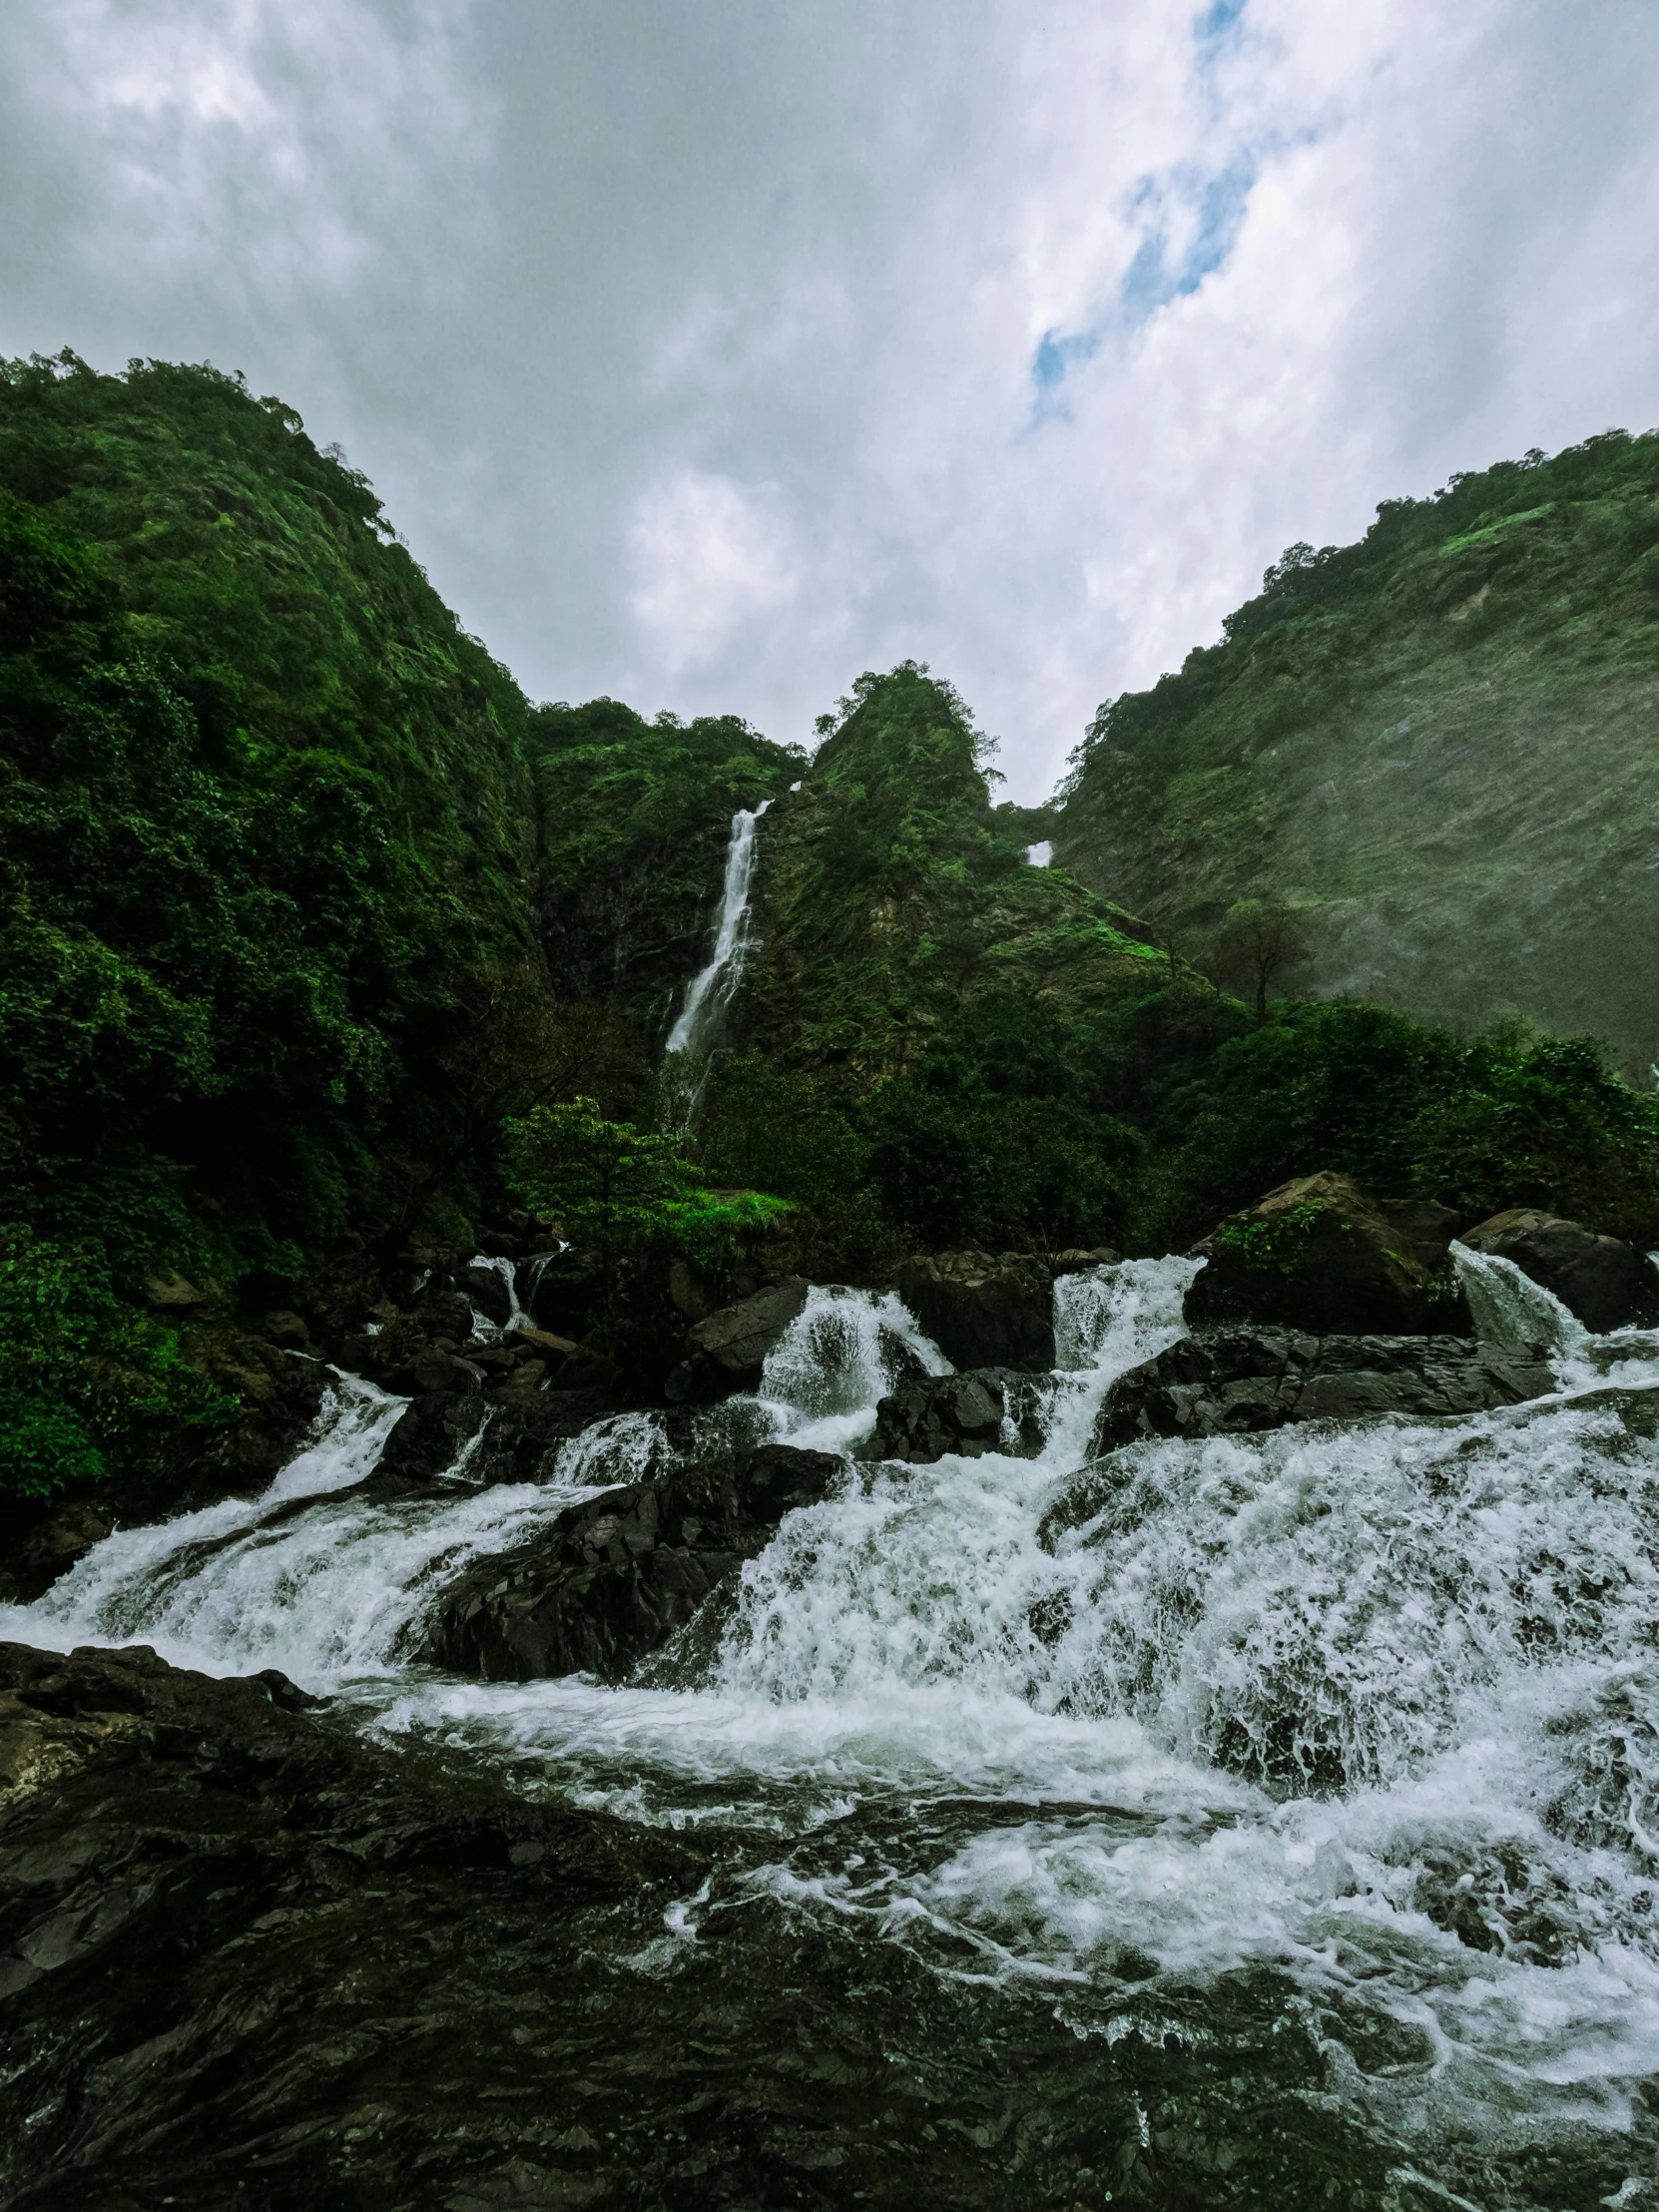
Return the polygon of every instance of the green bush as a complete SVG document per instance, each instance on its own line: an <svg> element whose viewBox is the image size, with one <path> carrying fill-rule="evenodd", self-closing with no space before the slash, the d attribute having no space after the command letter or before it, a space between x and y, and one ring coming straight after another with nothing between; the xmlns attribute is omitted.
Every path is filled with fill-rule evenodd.
<svg viewBox="0 0 1659 2212"><path fill-rule="evenodd" d="M0 1500L47 1498L67 1486L97 1483L114 1474L141 1481L230 1423L240 1410L238 1403L182 1358L176 1332L118 1299L96 1248L47 1243L14 1224L0 1226Z"/></svg>

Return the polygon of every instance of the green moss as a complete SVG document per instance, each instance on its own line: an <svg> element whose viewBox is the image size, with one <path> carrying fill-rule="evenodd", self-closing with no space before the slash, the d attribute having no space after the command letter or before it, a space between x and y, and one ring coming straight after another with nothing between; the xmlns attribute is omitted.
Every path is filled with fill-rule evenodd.
<svg viewBox="0 0 1659 2212"><path fill-rule="evenodd" d="M1260 1219L1224 1223L1213 1237L1216 1247L1252 1270L1288 1274L1295 1272L1320 1219L1328 1209L1325 1201L1317 1200L1295 1207L1273 1220Z"/></svg>

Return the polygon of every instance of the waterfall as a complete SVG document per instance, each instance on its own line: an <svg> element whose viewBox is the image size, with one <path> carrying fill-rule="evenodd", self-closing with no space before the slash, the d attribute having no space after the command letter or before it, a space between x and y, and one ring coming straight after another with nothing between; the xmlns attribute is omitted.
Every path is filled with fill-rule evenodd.
<svg viewBox="0 0 1659 2212"><path fill-rule="evenodd" d="M772 804L768 800L752 811L740 809L733 817L720 911L712 957L689 985L685 1003L668 1039L667 1050L671 1053L706 1051L719 1012L731 1001L739 984L748 947L748 923L756 824Z"/></svg>
<svg viewBox="0 0 1659 2212"><path fill-rule="evenodd" d="M949 1367L891 1295L820 1287L768 1358L759 1392L695 1411L615 1413L558 1447L541 1482L379 1499L362 1487L402 1403L341 1376L314 1437L265 1494L106 1539L34 1606L0 1609L0 1634L48 1646L144 1640L180 1663L223 1673L276 1665L367 1727L493 1764L519 1787L650 1827L719 1826L723 1872L671 1906L659 1971L670 1977L704 1916L765 1906L801 1931L867 1945L873 1987L894 1945L966 2003L976 1983L1036 1992L1082 2035L1099 2032L1128 1987L1204 2035L1207 2001L1224 2027L1239 1974L1276 1977L1337 2044L1384 2029L1414 2060L1331 2078L1330 2094L1423 2147L1446 2127L1494 2141L1615 2140L1636 2106L1631 2082L1659 2068L1659 1446L1599 1386L1659 1387L1656 1341L1635 1331L1595 1340L1504 1262L1458 1256L1477 1329L1494 1346L1548 1345L1562 1386L1533 1404L1443 1421L1384 1420L1133 1445L1091 1464L1093 1417L1111 1381L1180 1338L1190 1259L1137 1260L1065 1278L1054 1289L1058 1372L1043 1382L1043 1450L912 1465L869 1457L876 1399L905 1378ZM577 1498L769 1439L840 1453L841 1475L744 1564L691 1656L616 1688L582 1677L486 1685L409 1666L430 1599L456 1571L522 1543Z"/></svg>

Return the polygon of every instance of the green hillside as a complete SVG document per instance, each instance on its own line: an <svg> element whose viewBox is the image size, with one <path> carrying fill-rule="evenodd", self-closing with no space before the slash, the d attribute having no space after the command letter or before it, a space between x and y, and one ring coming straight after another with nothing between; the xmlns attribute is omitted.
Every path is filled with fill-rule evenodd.
<svg viewBox="0 0 1659 2212"><path fill-rule="evenodd" d="M1541 1204L1632 1236L1659 1237L1659 1102L1610 1077L1587 1044L1500 1032L1470 1041L1379 1006L1228 992L1125 909L1188 911L1160 876L1102 887L1081 831L1112 827L1107 781L1134 772L1147 792L1164 742L1243 727L1271 662L1363 664L1332 642L1345 622L1381 666L1397 646L1395 608L1443 568L1486 631L1444 653L1532 656L1548 671L1636 669L1634 616L1619 615L1590 655L1585 612L1512 640L1492 609L1554 569L1553 505L1503 530L1445 513L1467 487L1394 516L1386 581L1364 548L1291 563L1213 657L1104 717L1065 810L1077 868L1026 863L1044 815L993 804L987 749L955 691L912 663L856 680L811 761L729 717L646 720L615 700L534 708L434 594L359 475L312 444L291 411L210 368L141 363L116 378L68 358L0 367L0 1506L95 1483L147 1509L272 1398L271 1309L370 1306L411 1240L466 1252L522 1198L578 1227L572 1312L603 1334L625 1283L637 1306L612 1347L677 1327L664 1287L675 1255L704 1261L745 1223L772 1225L819 1280L884 1280L905 1250L1181 1246L1270 1185L1319 1166L1440 1201L1473 1220L1503 1204ZM710 947L734 812L760 804L749 967L709 1064L661 1066L670 1014ZM1651 464L1648 446L1605 440L1576 462L1602 482ZM1183 852L1199 876L1247 846L1206 817ZM1469 544L1526 549L1512 583L1469 584ZM1295 717L1237 773L1268 792ZM1605 489L1581 503L1641 519L1646 495ZM604 1185L599 1247L581 1246L582 1196ZM617 1162L634 1178L617 1227Z"/></svg>
<svg viewBox="0 0 1659 2212"><path fill-rule="evenodd" d="M118 1319L147 1275L185 1273L272 1301L322 1253L395 1224L450 1172L486 1175L452 1076L483 972L511 974L521 998L545 995L533 926L534 795L523 752L527 707L512 681L458 625L390 530L364 480L310 442L292 411L210 369L143 363L114 378L67 359L0 368L0 1336L23 1372L0 1377L17 1419L38 1402L45 1428L12 1448L25 1460L134 1450L134 1406L167 1421L193 1393L159 1325Z"/></svg>
<svg viewBox="0 0 1659 2212"><path fill-rule="evenodd" d="M1231 982L1242 983L1241 902L1287 903L1298 915L1277 986L1356 996L1469 1026L1518 1010L1556 1033L1596 1032L1642 1076L1659 1047L1659 436L1610 432L1569 450L1457 476L1432 498L1385 502L1363 541L1343 548L1293 547L1267 576L1263 592L1226 621L1222 643L1192 652L1180 673L1102 707L1076 761L1056 841L1059 858Z"/></svg>

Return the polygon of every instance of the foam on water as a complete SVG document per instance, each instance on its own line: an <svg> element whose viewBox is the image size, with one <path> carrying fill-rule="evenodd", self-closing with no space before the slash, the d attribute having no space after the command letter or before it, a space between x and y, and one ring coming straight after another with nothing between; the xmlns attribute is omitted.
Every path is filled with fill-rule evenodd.
<svg viewBox="0 0 1659 2212"><path fill-rule="evenodd" d="M720 1826L764 1839L740 1886L800 1914L862 1919L872 1941L906 1944L943 1975L1041 1984L1081 2032L1109 2031L1102 1992L1187 1987L1261 1969L1292 1977L1313 2004L1387 2016L1419 2055L1346 2089L1394 2130L1623 2127L1634 2079L1659 2070L1659 1452L1638 1398L1582 1397L1588 1386L1659 1384L1653 1340L1594 1340L1508 1264L1467 1253L1458 1262L1477 1328L1494 1345L1548 1349L1562 1389L1538 1404L1470 1417L1136 1445L1089 1465L1089 1432L1108 1382L1178 1338L1191 1261L1134 1262L1061 1281L1041 1455L858 1463L746 1566L721 1634L673 1688L566 1680L492 1686L423 1676L403 1662L430 1596L456 1567L498 1551L574 1498L710 1450L773 1437L849 1452L869 1434L877 1398L907 1375L949 1371L895 1299L817 1290L767 1363L760 1395L696 1413L615 1415L559 1448L548 1483L383 1505L353 1495L400 1406L342 1378L324 1430L264 1497L112 1538L3 1632L38 1642L143 1639L187 1663L234 1670L276 1664L313 1688L345 1685L370 1726L466 1746L537 1788L642 1821ZM722 1902L718 1889L677 1905L668 1957ZM955 1807L936 1850L905 1844L922 1804Z"/></svg>
<svg viewBox="0 0 1659 2212"><path fill-rule="evenodd" d="M871 1432L878 1399L893 1390L909 1371L942 1376L952 1369L895 1295L814 1286L801 1313L765 1360L758 1396L775 1421L775 1434L800 1447L835 1451L849 1450Z"/></svg>

